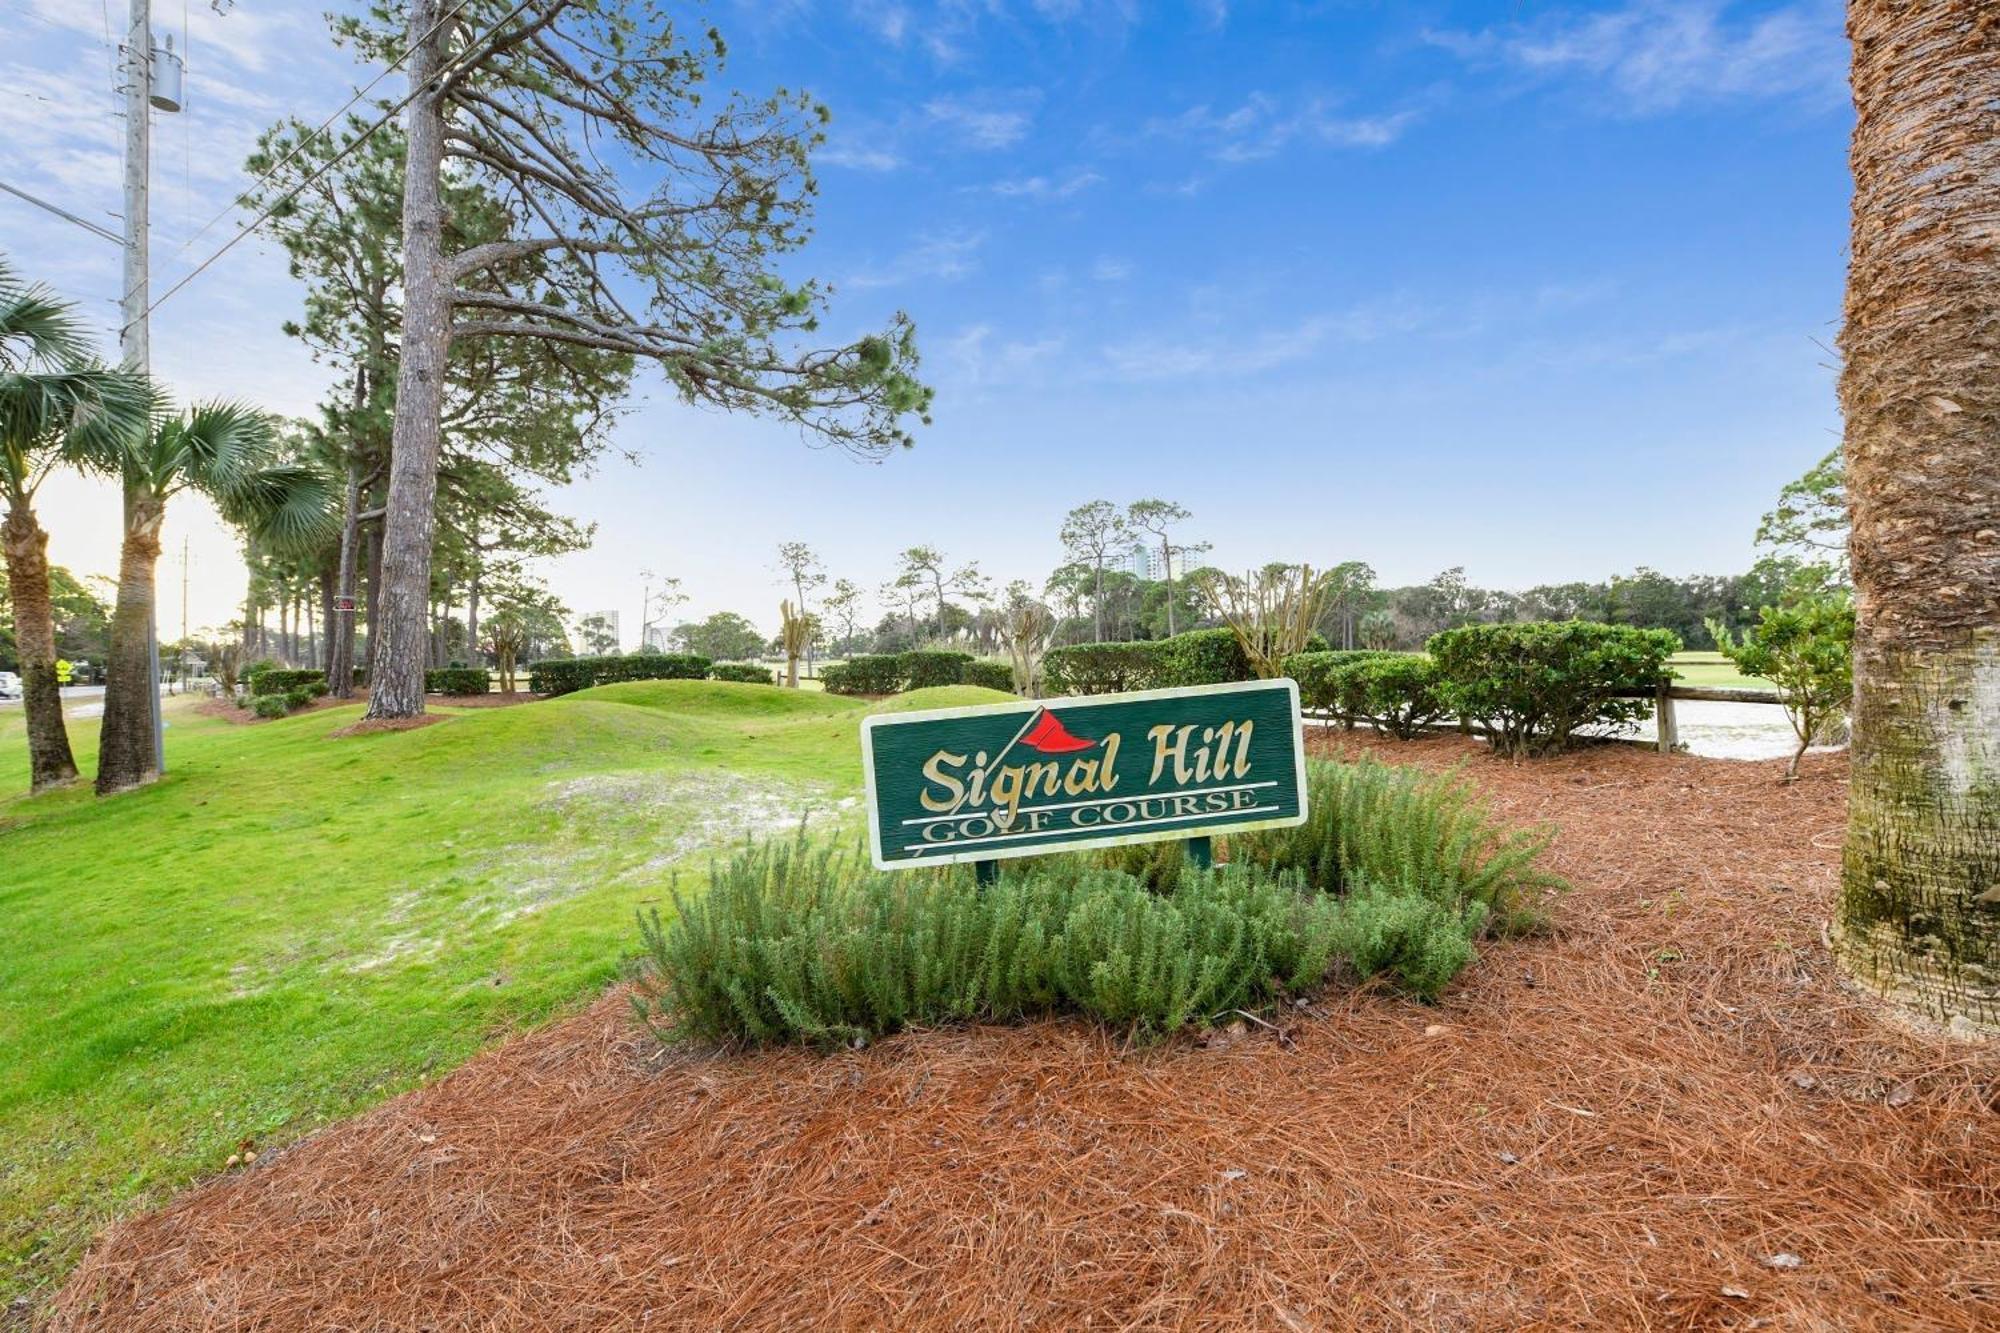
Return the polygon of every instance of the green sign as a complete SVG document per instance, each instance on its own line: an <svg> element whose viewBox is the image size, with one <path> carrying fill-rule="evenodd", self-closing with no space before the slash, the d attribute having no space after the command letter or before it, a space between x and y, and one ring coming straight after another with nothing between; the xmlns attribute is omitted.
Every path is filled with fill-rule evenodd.
<svg viewBox="0 0 2000 1333"><path fill-rule="evenodd" d="M1305 820L1304 764L1300 710L1295 682L1280 680L870 716L862 730L873 861L880 869L1025 856L1084 847L1184 838L1218 832L1295 825Z"/></svg>

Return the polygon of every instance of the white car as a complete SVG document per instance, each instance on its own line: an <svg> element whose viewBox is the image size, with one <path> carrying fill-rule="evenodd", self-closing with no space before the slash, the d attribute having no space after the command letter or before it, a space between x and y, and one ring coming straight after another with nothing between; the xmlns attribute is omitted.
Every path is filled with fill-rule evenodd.
<svg viewBox="0 0 2000 1333"><path fill-rule="evenodd" d="M0 699L13 699L22 697L23 692L21 679L16 673L0 671Z"/></svg>

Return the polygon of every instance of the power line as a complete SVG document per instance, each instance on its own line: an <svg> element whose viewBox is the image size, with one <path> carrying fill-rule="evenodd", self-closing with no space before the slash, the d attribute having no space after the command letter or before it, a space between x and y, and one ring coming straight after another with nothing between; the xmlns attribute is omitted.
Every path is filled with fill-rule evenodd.
<svg viewBox="0 0 2000 1333"><path fill-rule="evenodd" d="M280 161L266 170L249 188L253 190L267 181L291 162L310 143L322 135L343 115L391 73L400 68L418 46L427 41L446 23L458 14L472 0L459 0L416 42L407 47L387 66L314 129L302 137ZM183 253L239 205L232 201L182 243L178 251Z"/></svg>
<svg viewBox="0 0 2000 1333"><path fill-rule="evenodd" d="M122 247L125 243L121 236L102 226L16 187L0 181L0 189L48 211Z"/></svg>
<svg viewBox="0 0 2000 1333"><path fill-rule="evenodd" d="M283 195L147 307L147 316L186 286L293 198L336 166L397 115L425 89L414 88L325 163ZM468 50L474 49L529 7L536 0L522 0L494 24L475 42L468 44ZM456 68L447 68L441 77L457 73ZM460 0L460 8L468 0Z"/></svg>

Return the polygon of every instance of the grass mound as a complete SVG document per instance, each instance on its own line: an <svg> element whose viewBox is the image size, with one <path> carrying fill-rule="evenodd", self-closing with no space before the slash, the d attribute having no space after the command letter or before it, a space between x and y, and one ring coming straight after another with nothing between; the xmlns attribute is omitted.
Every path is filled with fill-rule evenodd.
<svg viewBox="0 0 2000 1333"><path fill-rule="evenodd" d="M860 702L813 691L783 689L744 683L672 679L628 682L596 686L549 701L556 706L573 706L580 703L614 703L711 719L740 717L778 719L859 715L864 711Z"/></svg>

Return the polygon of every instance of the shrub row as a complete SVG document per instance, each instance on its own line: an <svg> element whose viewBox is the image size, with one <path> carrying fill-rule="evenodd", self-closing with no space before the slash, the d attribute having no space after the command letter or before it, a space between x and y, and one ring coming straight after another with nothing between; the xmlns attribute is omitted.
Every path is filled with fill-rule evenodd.
<svg viewBox="0 0 2000 1333"><path fill-rule="evenodd" d="M919 650L891 655L862 655L822 668L820 678L826 692L847 695L884 695L934 686L968 684L1009 691L1013 688L1012 671L1006 664L982 660L958 651Z"/></svg>
<svg viewBox="0 0 2000 1333"><path fill-rule="evenodd" d="M1286 672L1299 682L1303 705L1370 722L1407 739L1432 721L1455 716L1482 723L1499 754L1538 755L1569 746L1586 726L1627 724L1649 716L1650 700L1614 698L1619 691L1649 689L1668 676L1667 660L1681 645L1672 632L1571 621L1477 625L1443 631L1429 641L1426 654L1382 653L1307 653L1285 659Z"/></svg>
<svg viewBox="0 0 2000 1333"><path fill-rule="evenodd" d="M1426 645L1436 670L1436 692L1444 710L1484 724L1496 751L1510 755L1537 755L1567 747L1582 728L1595 724L1623 725L1650 716L1651 700L1613 698L1615 691L1651 687L1669 676L1667 661L1682 645L1673 631L1570 621L1468 626L1439 632Z"/></svg>
<svg viewBox="0 0 2000 1333"><path fill-rule="evenodd" d="M546 695L565 694L597 685L629 681L665 679L706 679L711 671L711 660L700 655L645 653L626 656L544 660L529 667L529 689L535 693Z"/></svg>
<svg viewBox="0 0 2000 1333"><path fill-rule="evenodd" d="M1011 693L1014 689L1013 669L1006 663L990 660L976 659L965 663L960 683Z"/></svg>
<svg viewBox="0 0 2000 1333"><path fill-rule="evenodd" d="M323 692L325 687L325 671L306 669L291 669L265 665L253 676L245 676L252 696L282 695L293 689L316 686Z"/></svg>
<svg viewBox="0 0 2000 1333"><path fill-rule="evenodd" d="M1549 834L1499 827L1458 779L1365 764L1314 764L1307 825L1229 839L1230 863L1210 872L1187 867L1178 842L1017 861L984 893L962 865L891 874L872 871L863 858L791 840L749 849L713 866L704 893L674 896L674 918L641 917L645 959L635 1005L648 1024L708 1040L841 1042L872 1037L908 1026L1074 1012L1155 1035L1320 986L1340 964L1362 979L1380 974L1411 994L1433 999L1474 956L1474 943L1490 922L1510 930L1534 923L1541 893L1560 884L1536 864Z"/></svg>
<svg viewBox="0 0 2000 1333"><path fill-rule="evenodd" d="M1255 674L1234 630L1221 628L1190 631L1161 640L1087 644L1054 649L1044 657L1043 668L1049 691L1059 695L1098 694L1148 689L1183 687L1249 680ZM1323 651L1326 642L1315 634L1312 644Z"/></svg>
<svg viewBox="0 0 2000 1333"><path fill-rule="evenodd" d="M489 693L492 687L490 675L484 667L449 667L427 670L425 674L425 692L457 696L474 696Z"/></svg>
<svg viewBox="0 0 2000 1333"><path fill-rule="evenodd" d="M709 678L718 681L753 684L774 685L776 681L774 674L769 668L753 663L724 662L711 665L708 674Z"/></svg>

